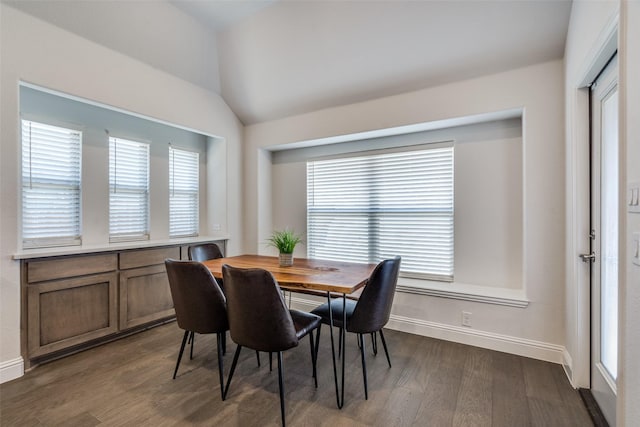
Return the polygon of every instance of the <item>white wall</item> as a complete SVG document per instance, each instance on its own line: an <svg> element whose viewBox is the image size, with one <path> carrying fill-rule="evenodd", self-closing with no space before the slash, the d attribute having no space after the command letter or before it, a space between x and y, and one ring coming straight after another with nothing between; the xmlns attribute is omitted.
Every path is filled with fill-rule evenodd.
<svg viewBox="0 0 640 427"><path fill-rule="evenodd" d="M1 381L21 375L22 361L20 355L20 281L19 264L11 258L18 248L18 221L17 214L19 179L19 109L18 84L20 80L125 110L207 134L224 138L225 142L222 152L226 153L227 192L219 202L225 209L208 210L208 215L223 213L224 217L208 218L208 224L221 223L221 232L233 237L228 244L228 253L240 253L242 248L241 200L237 196L241 191L241 149L242 127L234 114L217 94L155 69L141 62L108 49L18 11L4 4L0 4L1 75L0 124L1 151L0 228L0 365ZM210 195L209 200L220 195Z"/></svg>
<svg viewBox="0 0 640 427"><path fill-rule="evenodd" d="M245 213L245 247L251 252L266 252L262 243L274 225L283 223L280 218L267 219L269 215L279 213L271 206L272 197L264 197L259 188L267 187L271 180L271 157L265 154L267 148L284 144L333 136L520 108L524 110L523 129L522 199L523 207L523 282L530 304L526 309L398 292L394 305L392 326L405 330L514 352L561 362L564 342L564 266L562 261L564 252L564 191L563 100L562 61L554 61L529 67L409 93L249 126L245 128ZM473 329L460 329L461 310L473 312Z"/></svg>
<svg viewBox="0 0 640 427"><path fill-rule="evenodd" d="M94 1L2 0L12 7L72 32L104 46L146 63L153 67L210 90L220 93L220 79L218 67L217 37L213 31L169 2L163 1Z"/></svg>

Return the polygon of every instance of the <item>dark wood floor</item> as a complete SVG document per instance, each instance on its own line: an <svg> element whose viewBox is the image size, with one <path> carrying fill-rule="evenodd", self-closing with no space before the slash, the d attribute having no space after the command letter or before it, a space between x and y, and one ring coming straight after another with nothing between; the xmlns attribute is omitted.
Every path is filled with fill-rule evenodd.
<svg viewBox="0 0 640 427"><path fill-rule="evenodd" d="M287 424L294 426L591 426L591 421L577 391L573 390L559 365L389 330L385 333L390 348L393 367L389 370L382 350L376 357L368 356L369 398L365 402L358 349L353 334L348 335L346 403L342 410L337 409L333 382L328 330L324 327L319 358L319 388L315 389L312 382L308 340L299 347L286 352L284 359ZM280 424L277 371L269 372L268 358L263 354L261 368L257 366L254 352L243 352L226 402L221 402L214 337L197 335L194 359L184 358L177 379L171 378L182 333L174 322L160 327L38 367L19 379L0 385L0 425L5 426L164 426L183 425L276 426ZM230 366L235 345L229 342L225 363L225 379Z"/></svg>

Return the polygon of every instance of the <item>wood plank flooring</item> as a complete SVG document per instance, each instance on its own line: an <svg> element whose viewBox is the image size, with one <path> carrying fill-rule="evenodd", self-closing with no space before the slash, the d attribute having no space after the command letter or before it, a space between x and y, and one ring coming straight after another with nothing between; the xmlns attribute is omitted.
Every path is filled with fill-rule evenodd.
<svg viewBox="0 0 640 427"><path fill-rule="evenodd" d="M367 362L370 398L365 401L359 352L354 334L347 334L345 407L337 410L333 379L328 328L323 327L318 366L318 389L313 386L308 338L299 347L285 352L284 361L287 425L295 426L592 426L591 421L579 395L570 385L560 365L389 330L385 331L394 367L388 368L382 348L375 358L371 352L371 341L367 340ZM193 361L186 353L175 381L172 375L182 334L175 323L170 323L127 338L40 366L16 380L0 385L0 426L165 426L186 425L221 426L280 426L277 372L275 360L273 373L269 371L267 355L263 355L261 368L257 366L255 352L243 350L226 402L221 401L214 336L197 335ZM229 339L225 363L225 380L231 363L235 345Z"/></svg>

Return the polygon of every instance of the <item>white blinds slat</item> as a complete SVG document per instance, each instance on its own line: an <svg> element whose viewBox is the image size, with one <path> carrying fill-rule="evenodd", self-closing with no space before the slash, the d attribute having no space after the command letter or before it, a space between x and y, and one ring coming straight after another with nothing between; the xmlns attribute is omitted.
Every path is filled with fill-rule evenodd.
<svg viewBox="0 0 640 427"><path fill-rule="evenodd" d="M81 245L80 218L81 142L82 134L78 131L26 120L22 120L22 240L24 248L75 245Z"/></svg>
<svg viewBox="0 0 640 427"><path fill-rule="evenodd" d="M149 144L119 138L109 137L109 183L110 189L109 216L110 242L149 239Z"/></svg>
<svg viewBox="0 0 640 427"><path fill-rule="evenodd" d="M170 237L178 237L197 236L199 228L199 153L170 147L169 150L169 171L170 181L169 185L170 197Z"/></svg>
<svg viewBox="0 0 640 427"><path fill-rule="evenodd" d="M398 255L402 256L402 275L448 281L453 280L453 147L440 148L307 162L307 238L308 256L314 258L362 262L375 262Z"/></svg>

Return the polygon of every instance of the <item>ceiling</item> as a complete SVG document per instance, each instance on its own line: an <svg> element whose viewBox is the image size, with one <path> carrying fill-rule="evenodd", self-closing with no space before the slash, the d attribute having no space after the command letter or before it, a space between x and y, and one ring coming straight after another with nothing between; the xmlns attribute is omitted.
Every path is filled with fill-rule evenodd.
<svg viewBox="0 0 640 427"><path fill-rule="evenodd" d="M173 5L200 21L204 25L215 31L220 31L273 4L277 0L167 0Z"/></svg>
<svg viewBox="0 0 640 427"><path fill-rule="evenodd" d="M183 0L115 1L94 0L22 1L1 0L24 11L220 94L244 124L251 124L401 93L534 64L563 57L571 7L570 0L385 0L330 1L326 0Z"/></svg>
<svg viewBox="0 0 640 427"><path fill-rule="evenodd" d="M569 1L520 0L504 1L465 0L443 1L279 1L219 33L218 46L222 96L246 125L335 106L369 100L525 66L563 57L571 6ZM206 8L208 3L200 3L199 7Z"/></svg>

